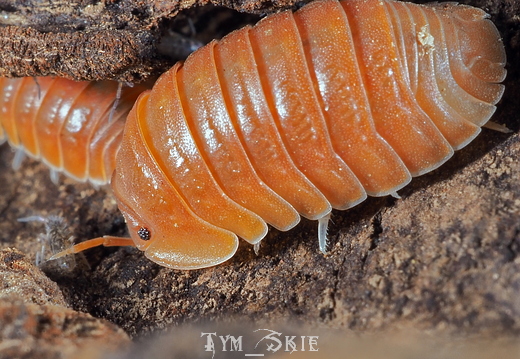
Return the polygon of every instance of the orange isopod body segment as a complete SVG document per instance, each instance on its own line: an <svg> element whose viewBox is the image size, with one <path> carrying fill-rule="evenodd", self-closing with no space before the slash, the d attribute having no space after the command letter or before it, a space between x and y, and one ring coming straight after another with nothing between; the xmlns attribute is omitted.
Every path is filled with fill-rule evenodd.
<svg viewBox="0 0 520 359"><path fill-rule="evenodd" d="M294 13L285 12L267 17L253 27L246 27L202 48L161 76L151 91L141 95L129 116L112 184L134 242L152 260L171 268L194 269L217 264L230 258L237 248L237 235L255 245L266 233L265 223L286 231L297 224L300 215L313 219L327 218L331 208L344 209L356 205L369 195L380 196L394 193L408 183L411 178L435 169L474 138L493 113L503 91L505 54L498 32L483 11L464 5L420 5L378 0L324 1L313 2Z"/></svg>

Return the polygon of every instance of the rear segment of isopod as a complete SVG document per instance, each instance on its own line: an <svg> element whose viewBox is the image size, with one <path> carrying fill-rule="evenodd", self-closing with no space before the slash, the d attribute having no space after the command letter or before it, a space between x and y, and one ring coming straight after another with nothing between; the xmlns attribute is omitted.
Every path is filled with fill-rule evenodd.
<svg viewBox="0 0 520 359"><path fill-rule="evenodd" d="M286 231L297 224L300 215L312 219L326 218L332 208L346 209L364 200L367 195L380 196L394 193L416 176L435 169L475 137L491 115L503 91L505 55L498 33L482 11L467 6L445 5L426 6L379 0L352 0L341 2L327 0L315 2L294 13L286 12L267 17L254 27L247 27L229 35L220 42L213 42L191 55L183 65L179 64L162 76L151 91L140 97L129 117L112 183L135 244L151 259L165 266L183 269L201 268L222 262L233 255L237 247L237 235L256 245L266 233L266 223Z"/></svg>
<svg viewBox="0 0 520 359"><path fill-rule="evenodd" d="M109 81L101 82L78 82L60 78L42 77L13 79L0 78L0 128L11 145L20 151L24 151L32 157L40 159L56 171L62 171L69 176L80 181L89 181L95 184L103 184L109 181L115 165L115 156L119 149L126 117L140 92L144 91L145 87L124 88L120 99L116 102L118 83Z"/></svg>

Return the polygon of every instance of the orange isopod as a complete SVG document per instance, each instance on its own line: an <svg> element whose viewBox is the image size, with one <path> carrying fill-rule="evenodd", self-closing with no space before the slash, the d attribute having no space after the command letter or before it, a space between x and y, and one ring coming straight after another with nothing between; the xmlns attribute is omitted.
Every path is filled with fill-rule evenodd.
<svg viewBox="0 0 520 359"><path fill-rule="evenodd" d="M267 233L267 223L283 232L293 228L303 216L320 222L320 249L325 250L327 220L332 208L347 209L363 201L366 197L394 194L413 178L435 169L472 140L492 115L505 87L499 83L505 79L505 52L498 31L481 9L451 3L423 5L377 0L324 1L311 3L294 13L287 11L266 17L253 27L245 27L203 47L162 75L151 90L141 94L128 116L111 183L120 208L127 222L131 238L103 237L81 243L58 255L75 252L98 245L134 245L153 261L170 268L193 269L216 265L230 258L238 248L238 237L257 245Z"/></svg>
<svg viewBox="0 0 520 359"><path fill-rule="evenodd" d="M115 106L118 83L111 81L90 82L84 81L78 82L60 78L44 77L40 78L24 78L18 79L0 78L0 140L5 139L21 153L25 153L33 158L40 159L50 167L52 171L61 172L79 181L89 181L96 185L105 184L109 181L115 167L115 158L120 146L127 115L138 97L147 87L142 85L123 89L119 100Z"/></svg>

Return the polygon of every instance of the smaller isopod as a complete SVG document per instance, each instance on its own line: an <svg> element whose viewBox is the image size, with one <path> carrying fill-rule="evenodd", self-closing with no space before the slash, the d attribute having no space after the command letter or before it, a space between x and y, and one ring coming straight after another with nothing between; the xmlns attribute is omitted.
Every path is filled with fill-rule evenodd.
<svg viewBox="0 0 520 359"><path fill-rule="evenodd" d="M35 159L39 159L50 167L54 177L57 172L63 172L70 177L79 181L89 181L97 186L108 183L115 167L116 154L119 149L127 115L141 92L148 88L147 84L130 87L124 86L119 100L117 99L118 83L112 81L90 82L85 81L77 82L61 78L43 77L34 79L29 77L18 79L0 78L0 88L2 95L0 99L0 142L7 139L11 146L17 149L17 155L15 159L15 168L19 163L20 154L24 153Z"/></svg>
<svg viewBox="0 0 520 359"><path fill-rule="evenodd" d="M52 256L61 252L71 247L74 243L74 238L69 228L69 225L65 219L61 216L55 215L44 216L37 215L17 219L20 222L36 222L43 223L45 228L45 233L38 236L39 250L36 254L35 264L39 266L48 261L49 261ZM56 261L59 268L68 271L72 271L76 265L74 256L69 256L67 257L60 258Z"/></svg>

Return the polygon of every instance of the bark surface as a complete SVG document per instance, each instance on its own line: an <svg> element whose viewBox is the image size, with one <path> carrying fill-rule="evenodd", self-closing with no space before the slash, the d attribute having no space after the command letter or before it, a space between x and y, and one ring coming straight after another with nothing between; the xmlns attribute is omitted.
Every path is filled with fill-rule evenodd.
<svg viewBox="0 0 520 359"><path fill-rule="evenodd" d="M243 242L236 256L224 264L213 268L186 272L167 269L150 262L138 250L130 248L97 248L84 253L86 260L76 258L76 267L70 271L48 269L47 274L59 284L66 300L72 308L115 323L132 336L141 336L176 325L212 321L249 321L276 322L288 320L357 332L386 331L410 327L447 334L516 335L520 332L520 139L519 132L520 94L520 5L514 0L467 0L461 2L480 7L490 13L503 37L508 57L506 91L492 120L505 125L514 132L506 134L484 129L480 136L436 171L415 179L399 193L401 198L370 198L350 211L334 211L329 234L331 252L325 256L318 251L317 222L304 221L294 230L284 233L271 229L256 257L251 246ZM11 169L13 154L6 144L0 148L0 231L2 247L15 247L33 258L39 249L36 237L44 231L42 223L17 223L17 218L33 215L61 214L69 223L71 231L79 241L105 234L125 235L125 226L109 189L98 189L63 178L58 186L50 182L48 171L44 165L28 159L18 172ZM170 19L180 10L196 3L129 1L113 2L71 1L72 6L83 6L82 17L88 7L92 7L91 22L78 32L78 23L67 22L69 29L59 32L77 37L78 43L70 48L76 51L97 48L94 32L85 37L85 31L113 31L122 35L109 40L136 44L152 44L164 18ZM110 77L132 82L157 70L154 55L136 67L124 65L124 70L115 70L122 60L110 60L101 71L99 62L87 64L94 67L65 74L64 56L56 56L62 63L56 66L44 61L38 66L22 61L25 55L3 51L0 66L0 75L36 75L35 68L74 78ZM33 48L54 46L38 40L57 32L56 23L29 28L23 15L11 18L24 24L0 28L0 43L5 47L14 37L5 36L5 30L23 37L23 41L32 41ZM119 19L128 25L93 26L96 20L108 18L106 11L124 6L131 10ZM232 6L241 10L272 11L267 3L246 2ZM71 63L80 64L82 57L70 54ZM0 0L0 10L9 11ZM132 53L144 54L142 47ZM38 34L29 40L28 33ZM104 45L116 51L116 46Z"/></svg>

